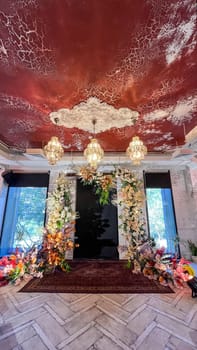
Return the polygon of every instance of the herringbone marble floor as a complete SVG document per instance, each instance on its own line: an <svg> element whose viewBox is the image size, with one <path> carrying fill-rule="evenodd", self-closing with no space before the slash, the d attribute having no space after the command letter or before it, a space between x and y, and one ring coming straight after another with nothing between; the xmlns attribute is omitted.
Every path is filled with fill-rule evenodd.
<svg viewBox="0 0 197 350"><path fill-rule="evenodd" d="M89 295L85 294L62 294L16 293L21 287L8 286L0 288L0 350L7 350L11 349L18 350L67 350L127 350L131 349L144 350L191 350L197 349L197 299L191 299L191 292L187 287L182 290L177 290L176 294L143 294L139 295L133 294L128 295L122 294Z"/></svg>

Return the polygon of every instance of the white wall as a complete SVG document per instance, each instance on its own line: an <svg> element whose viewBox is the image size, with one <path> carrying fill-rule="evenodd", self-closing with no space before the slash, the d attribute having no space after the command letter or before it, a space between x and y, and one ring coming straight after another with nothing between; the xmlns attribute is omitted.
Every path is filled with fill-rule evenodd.
<svg viewBox="0 0 197 350"><path fill-rule="evenodd" d="M171 178L173 195L176 217L177 226L180 243L181 255L190 260L191 254L188 247L187 240L190 239L193 241L197 242L197 188L194 189L191 174L192 170L186 168L185 170L177 171L171 171Z"/></svg>

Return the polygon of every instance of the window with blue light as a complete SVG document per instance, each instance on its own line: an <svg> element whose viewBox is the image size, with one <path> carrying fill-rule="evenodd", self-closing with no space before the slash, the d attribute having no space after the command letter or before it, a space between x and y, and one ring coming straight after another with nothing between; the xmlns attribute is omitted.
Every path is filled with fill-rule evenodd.
<svg viewBox="0 0 197 350"><path fill-rule="evenodd" d="M179 255L178 237L175 214L173 202L173 199L169 172L167 173L149 173L145 174L146 197L147 203L147 212L149 233L150 237L155 239L156 246L161 247L165 247L165 251L171 254L175 254Z"/></svg>
<svg viewBox="0 0 197 350"><path fill-rule="evenodd" d="M12 254L17 248L23 251L27 251L35 245L38 246L42 243L45 215L46 199L48 186L47 177L43 181L43 177L32 175L28 174L27 178L24 173L21 178L18 173L17 176L13 175L9 184L6 203L4 210L4 217L2 221L2 225L0 247L0 256Z"/></svg>

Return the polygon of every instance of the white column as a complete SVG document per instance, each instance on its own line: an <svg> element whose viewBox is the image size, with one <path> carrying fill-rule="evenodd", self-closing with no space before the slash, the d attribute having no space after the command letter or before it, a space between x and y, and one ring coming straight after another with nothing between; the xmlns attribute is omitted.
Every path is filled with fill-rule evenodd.
<svg viewBox="0 0 197 350"><path fill-rule="evenodd" d="M189 169L184 169L186 170L181 170L177 171L175 170L171 171L171 175L172 189L175 209L177 226L180 243L181 255L190 260L191 254L188 247L187 240L192 239L190 240L196 241L197 214L196 199L197 198L194 190L192 186L190 171Z"/></svg>
<svg viewBox="0 0 197 350"><path fill-rule="evenodd" d="M1 167L0 168L0 194L1 196L1 192L3 187L4 181L4 177L3 179L2 175L5 170L5 168Z"/></svg>

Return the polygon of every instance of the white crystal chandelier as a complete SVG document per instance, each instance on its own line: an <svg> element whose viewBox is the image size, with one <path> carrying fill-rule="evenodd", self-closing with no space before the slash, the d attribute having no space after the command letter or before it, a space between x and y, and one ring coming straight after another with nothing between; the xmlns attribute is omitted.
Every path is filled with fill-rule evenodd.
<svg viewBox="0 0 197 350"><path fill-rule="evenodd" d="M86 158L91 167L96 168L97 168L98 164L102 159L104 155L104 152L96 138L92 138L84 151L84 155ZM94 131L94 135L95 133L95 129L96 119L94 119L92 120Z"/></svg>
<svg viewBox="0 0 197 350"><path fill-rule="evenodd" d="M56 136L52 136L51 139L45 147L44 145L43 152L47 159L49 163L49 164L54 165L58 162L57 161L61 159L64 154L64 150L61 144Z"/></svg>
<svg viewBox="0 0 197 350"><path fill-rule="evenodd" d="M145 155L147 154L147 148L139 138L138 136L134 136L132 139L132 140L129 145L129 146L126 151L127 155L129 156L132 161L134 165L140 165L141 160L143 160Z"/></svg>

